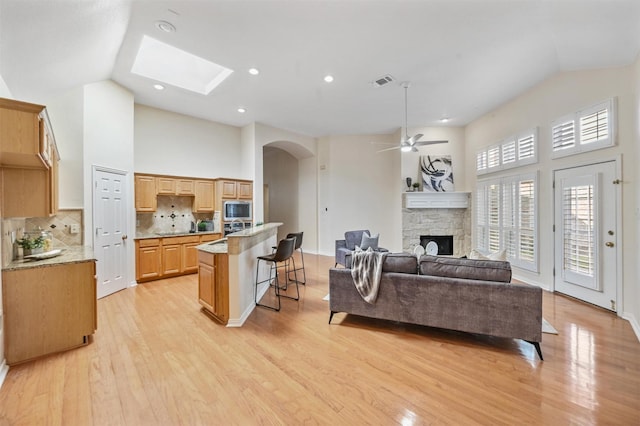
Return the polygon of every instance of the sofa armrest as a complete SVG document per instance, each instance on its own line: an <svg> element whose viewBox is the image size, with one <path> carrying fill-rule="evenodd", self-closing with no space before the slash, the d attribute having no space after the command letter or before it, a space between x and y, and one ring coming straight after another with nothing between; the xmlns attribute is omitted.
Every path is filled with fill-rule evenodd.
<svg viewBox="0 0 640 426"><path fill-rule="evenodd" d="M350 252L346 247L346 240L336 240L335 243L335 263L336 265L340 264L344 266L346 266L345 262L346 262L345 258L348 252L349 254Z"/></svg>

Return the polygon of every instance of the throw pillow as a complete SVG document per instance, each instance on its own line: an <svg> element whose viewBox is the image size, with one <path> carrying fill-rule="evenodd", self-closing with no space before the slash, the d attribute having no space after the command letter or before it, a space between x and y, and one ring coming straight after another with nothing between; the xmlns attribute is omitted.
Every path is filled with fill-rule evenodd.
<svg viewBox="0 0 640 426"><path fill-rule="evenodd" d="M491 253L484 255L476 249L472 249L468 257L469 259L484 260L506 261L506 250L502 250Z"/></svg>
<svg viewBox="0 0 640 426"><path fill-rule="evenodd" d="M378 249L378 244L379 234L373 235L375 236L371 236L367 233L365 231L362 235L362 239L361 242L360 247L362 250L366 250L371 247L374 251Z"/></svg>

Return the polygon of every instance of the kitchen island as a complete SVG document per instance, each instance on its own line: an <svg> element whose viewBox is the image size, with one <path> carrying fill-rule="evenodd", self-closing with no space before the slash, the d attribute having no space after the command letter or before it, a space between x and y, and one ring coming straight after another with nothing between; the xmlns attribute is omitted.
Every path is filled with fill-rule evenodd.
<svg viewBox="0 0 640 426"><path fill-rule="evenodd" d="M257 257L271 252L273 247L277 245L277 229L283 223L268 223L230 234L224 239L202 244L196 247L198 251L198 260L199 302L207 312L217 320L229 327L240 327L248 317L255 307L254 294ZM268 290L268 285L264 283L258 294L259 297ZM261 273L268 273L268 265L263 264L266 269Z"/></svg>

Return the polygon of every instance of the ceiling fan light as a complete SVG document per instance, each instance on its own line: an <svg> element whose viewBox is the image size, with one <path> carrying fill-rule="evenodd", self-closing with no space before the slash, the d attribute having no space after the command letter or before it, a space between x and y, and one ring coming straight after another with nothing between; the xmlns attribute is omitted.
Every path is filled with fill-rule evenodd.
<svg viewBox="0 0 640 426"><path fill-rule="evenodd" d="M412 146L408 145L404 145L401 147L401 151L404 152L410 152L412 150Z"/></svg>

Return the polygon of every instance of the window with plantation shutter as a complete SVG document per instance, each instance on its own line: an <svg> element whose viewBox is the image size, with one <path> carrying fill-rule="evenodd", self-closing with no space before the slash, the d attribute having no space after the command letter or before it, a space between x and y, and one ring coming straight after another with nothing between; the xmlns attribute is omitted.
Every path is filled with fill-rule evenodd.
<svg viewBox="0 0 640 426"><path fill-rule="evenodd" d="M477 153L476 165L478 174L479 174L487 169L487 152L485 151L481 151Z"/></svg>
<svg viewBox="0 0 640 426"><path fill-rule="evenodd" d="M519 133L519 134L505 139L499 143L480 150L476 154L476 169L477 175L485 174L501 170L509 169L537 162L537 128L533 128Z"/></svg>
<svg viewBox="0 0 640 426"><path fill-rule="evenodd" d="M561 122L552 126L552 150L557 151L572 148L575 146L575 124L573 118L569 121L561 120Z"/></svg>
<svg viewBox="0 0 640 426"><path fill-rule="evenodd" d="M489 147L489 148L487 152L488 164L488 169L496 168L500 166L500 146L498 145L496 146Z"/></svg>
<svg viewBox="0 0 640 426"><path fill-rule="evenodd" d="M557 158L614 146L616 129L615 122L615 98L608 100L576 112L570 116L552 122L552 158Z"/></svg>
<svg viewBox="0 0 640 426"><path fill-rule="evenodd" d="M486 253L504 249L511 264L534 272L538 272L537 229L537 173L478 181L476 195L476 209L475 244L477 248Z"/></svg>
<svg viewBox="0 0 640 426"><path fill-rule="evenodd" d="M516 161L516 144L515 140L511 140L502 144L502 165L506 165L512 163Z"/></svg>

